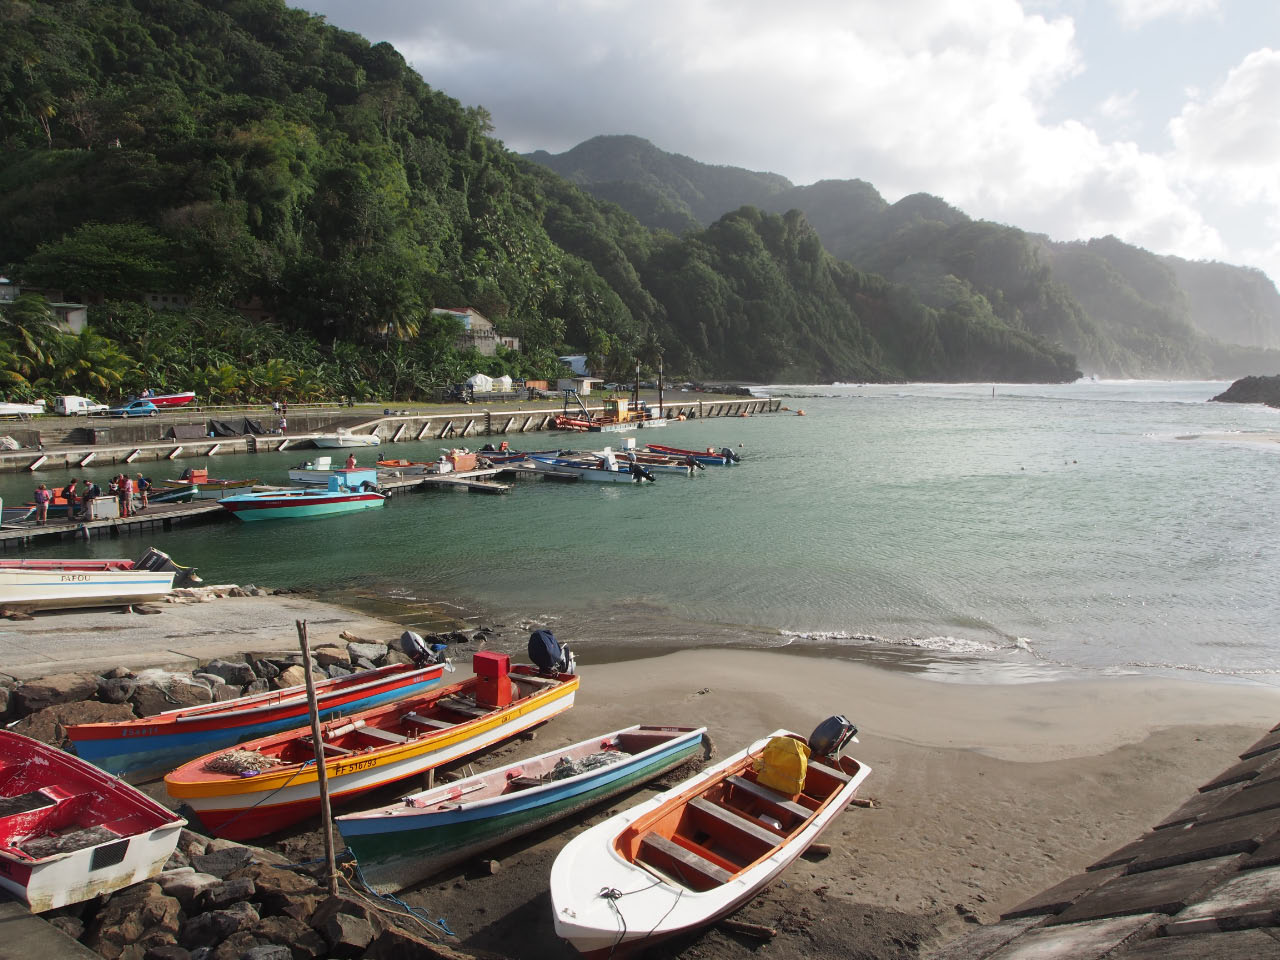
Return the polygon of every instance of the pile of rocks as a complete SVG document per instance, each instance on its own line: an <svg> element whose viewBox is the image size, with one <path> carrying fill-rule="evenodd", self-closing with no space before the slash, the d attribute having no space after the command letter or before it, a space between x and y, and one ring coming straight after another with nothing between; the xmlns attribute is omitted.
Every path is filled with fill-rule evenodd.
<svg viewBox="0 0 1280 960"><path fill-rule="evenodd" d="M135 672L121 667L100 674L74 673L56 675L21 683L0 679L0 722L19 721L11 729L49 744L64 745L67 726L82 723L120 721L301 684L307 679L300 652L252 653L213 660L187 673L153 668ZM324 643L312 648L311 672L316 680L347 675L360 670L411 661L394 642L389 645L343 634L337 643ZM470 640L470 635L431 637L431 642Z"/></svg>
<svg viewBox="0 0 1280 960"><path fill-rule="evenodd" d="M359 960L399 960L414 957L459 960L471 956L431 939L429 932L344 884L340 896L332 896L314 877L267 850L200 836L184 829L174 855L159 876L94 900L45 913L46 919L108 960L310 960L325 957Z"/></svg>

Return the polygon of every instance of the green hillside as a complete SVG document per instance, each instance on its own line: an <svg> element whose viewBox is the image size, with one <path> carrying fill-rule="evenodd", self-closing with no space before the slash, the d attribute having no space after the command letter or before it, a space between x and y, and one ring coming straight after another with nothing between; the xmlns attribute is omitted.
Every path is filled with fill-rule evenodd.
<svg viewBox="0 0 1280 960"><path fill-rule="evenodd" d="M1155 255L1112 238L1080 243L1056 243L1013 227L974 220L940 199L919 193L889 205L871 185L861 180L835 180L777 190L760 201L757 182L750 171L703 165L630 138L600 136L557 157L537 156L557 169L571 157L574 181L625 206L646 223L653 223L653 198L687 198L686 184L697 183L700 197L725 196L730 210L737 199L776 213L802 210L832 255L910 289L921 302L936 310L983 301L997 322L1073 352L1089 372L1114 376L1234 376L1280 368L1280 293L1261 271L1215 263L1198 263ZM686 201L680 212L706 226L721 213Z"/></svg>
<svg viewBox="0 0 1280 960"><path fill-rule="evenodd" d="M339 396L413 398L472 371L553 376L558 352L585 352L606 376L664 355L668 370L688 376L845 379L936 378L1071 379L1075 359L1024 324L1011 323L976 289L933 300L830 257L804 217L765 215L727 199L762 201L791 188L782 177L706 167L685 158L666 158L658 192L617 176L614 200L646 196L657 230L494 141L484 109L465 108L416 74L389 44L375 44L275 0L0 0L6 42L0 51L0 266L20 284L92 304L89 332L75 339L55 333L39 296L0 310L0 373L13 397L83 390L98 394L193 387L209 400ZM456 322L432 316L431 307L474 306L522 346L489 358L458 350ZM139 302L148 293L191 304L185 309L156 312ZM688 230L689 220L724 207L705 229Z"/></svg>

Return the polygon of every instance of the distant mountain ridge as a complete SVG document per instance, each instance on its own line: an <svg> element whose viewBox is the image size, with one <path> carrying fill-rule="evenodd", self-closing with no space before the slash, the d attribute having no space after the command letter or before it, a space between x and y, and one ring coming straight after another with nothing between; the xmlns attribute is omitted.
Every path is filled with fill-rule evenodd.
<svg viewBox="0 0 1280 960"><path fill-rule="evenodd" d="M597 197L618 204L647 226L679 233L711 225L724 214L749 205L777 214L801 210L831 255L911 289L925 304L938 309L977 297L985 298L998 320L1075 352L1087 372L1113 376L1234 376L1280 369L1280 295L1271 280L1257 269L1157 255L1109 236L1085 242L1060 242L1013 227L974 219L939 198L917 193L890 205L871 184L861 180L827 180L801 187L776 174L706 164L663 151L638 136L600 136L555 156L543 151L528 155Z"/></svg>

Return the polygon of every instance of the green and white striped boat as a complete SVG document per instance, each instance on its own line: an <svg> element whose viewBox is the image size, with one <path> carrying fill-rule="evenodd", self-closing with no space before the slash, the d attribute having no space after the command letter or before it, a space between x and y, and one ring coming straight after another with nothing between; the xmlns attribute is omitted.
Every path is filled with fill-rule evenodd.
<svg viewBox="0 0 1280 960"><path fill-rule="evenodd" d="M653 779L692 758L703 747L706 728L635 725L422 792L377 809L348 814L334 818L350 851L355 855L366 881L381 894L400 890L499 843L541 827Z"/></svg>

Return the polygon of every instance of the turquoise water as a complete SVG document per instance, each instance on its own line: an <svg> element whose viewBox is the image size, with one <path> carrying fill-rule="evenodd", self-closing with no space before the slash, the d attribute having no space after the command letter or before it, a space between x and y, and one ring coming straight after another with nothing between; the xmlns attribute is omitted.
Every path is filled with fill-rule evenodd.
<svg viewBox="0 0 1280 960"><path fill-rule="evenodd" d="M460 604L502 622L547 624L583 649L593 643L797 645L854 656L956 665L991 676L1175 670L1279 683L1280 447L1266 433L1280 430L1280 410L1204 402L1227 386L1219 383L1083 382L1059 387L973 385L773 386L767 391L806 413L688 422L640 436L683 447L739 447L743 463L641 486L522 482L505 498L443 490L395 497L384 510L322 520L243 525L232 521L155 533L149 541L199 569L207 581L377 592ZM212 459L210 473L279 482L308 451ZM39 556L136 553L149 542L132 537L41 549ZM440 443L383 446L384 456L434 458ZM6 502L29 498L30 479L6 477L0 485ZM524 438L531 447L590 443L580 436L533 434Z"/></svg>

